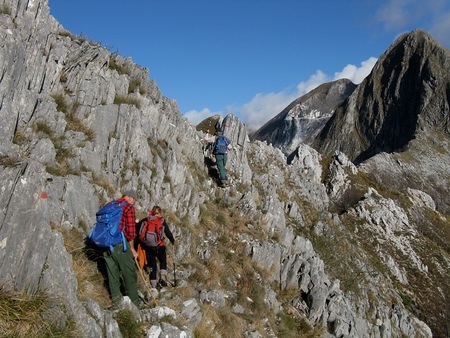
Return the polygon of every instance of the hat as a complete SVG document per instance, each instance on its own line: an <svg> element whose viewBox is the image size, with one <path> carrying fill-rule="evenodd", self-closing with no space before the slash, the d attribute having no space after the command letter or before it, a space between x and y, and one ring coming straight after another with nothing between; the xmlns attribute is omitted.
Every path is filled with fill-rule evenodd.
<svg viewBox="0 0 450 338"><path fill-rule="evenodd" d="M135 191L133 190L128 190L123 192L123 196L128 196L134 198L134 200L137 200L137 195Z"/></svg>

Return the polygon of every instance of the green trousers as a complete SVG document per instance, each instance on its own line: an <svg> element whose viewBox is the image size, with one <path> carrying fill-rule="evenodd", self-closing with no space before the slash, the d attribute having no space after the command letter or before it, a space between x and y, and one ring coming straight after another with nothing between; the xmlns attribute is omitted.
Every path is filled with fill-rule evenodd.
<svg viewBox="0 0 450 338"><path fill-rule="evenodd" d="M217 168L219 173L219 177L221 181L226 180L228 179L226 170L227 154L217 154L216 156L215 154Z"/></svg>
<svg viewBox="0 0 450 338"><path fill-rule="evenodd" d="M117 303L121 300L122 296L120 289L121 282L120 277L122 276L127 294L131 301L137 306L139 306L140 302L137 290L137 277L135 263L133 255L127 241L127 249L124 253L122 243L116 245L113 252L106 250L104 254L108 277L108 282L111 294L113 304Z"/></svg>

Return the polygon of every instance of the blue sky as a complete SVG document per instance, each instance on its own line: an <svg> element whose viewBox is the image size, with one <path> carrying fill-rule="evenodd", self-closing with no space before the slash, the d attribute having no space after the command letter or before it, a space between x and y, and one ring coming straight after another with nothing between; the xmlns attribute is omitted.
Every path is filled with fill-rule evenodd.
<svg viewBox="0 0 450 338"><path fill-rule="evenodd" d="M194 124L211 115L233 113L252 129L257 128L284 109L290 102L325 82L347 77L357 84L369 74L378 57L383 54L400 34L416 29L424 29L446 47L450 48L450 0L316 0L131 0L49 0L50 13L71 33L91 39L150 70L150 78L155 80L163 95L176 101L182 113Z"/></svg>

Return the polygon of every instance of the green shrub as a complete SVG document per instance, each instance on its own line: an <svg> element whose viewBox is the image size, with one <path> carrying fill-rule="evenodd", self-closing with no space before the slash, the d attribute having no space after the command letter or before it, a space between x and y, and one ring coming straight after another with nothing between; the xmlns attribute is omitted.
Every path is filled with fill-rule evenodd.
<svg viewBox="0 0 450 338"><path fill-rule="evenodd" d="M12 15L11 14L11 10L8 5L4 3L0 8L0 14Z"/></svg>
<svg viewBox="0 0 450 338"><path fill-rule="evenodd" d="M75 39L75 38L69 31L65 30L61 30L59 33L60 36L65 37L69 37L73 39Z"/></svg>
<svg viewBox="0 0 450 338"><path fill-rule="evenodd" d="M124 338L135 338L142 337L144 332L140 332L143 330L141 329L142 325L136 319L133 314L130 310L120 310L116 316L116 320L119 326L119 329Z"/></svg>
<svg viewBox="0 0 450 338"><path fill-rule="evenodd" d="M135 89L139 89L141 85L141 83L140 81L135 79L135 80L130 81L128 91L128 93L133 93L137 90Z"/></svg>
<svg viewBox="0 0 450 338"><path fill-rule="evenodd" d="M85 134L88 141L92 141L95 137L95 133L93 129L89 128L81 119L76 116L76 112L80 104L79 102L75 102L71 107L70 112L66 115L67 119L67 123L66 130L71 130L81 132Z"/></svg>
<svg viewBox="0 0 450 338"><path fill-rule="evenodd" d="M61 337L74 338L80 336L75 327L73 320L70 318L64 323L49 322L49 318L46 313L56 302L51 299L49 295L42 291L26 292L10 291L0 287L0 330L3 337Z"/></svg>
<svg viewBox="0 0 450 338"><path fill-rule="evenodd" d="M0 165L4 166L5 167L11 167L16 166L19 162L20 164L20 160L19 158L15 158L8 156L0 156Z"/></svg>
<svg viewBox="0 0 450 338"><path fill-rule="evenodd" d="M43 121L39 120L40 121L36 121L33 126L35 131L37 132L41 132L51 138L54 136L54 132L48 124Z"/></svg>
<svg viewBox="0 0 450 338"><path fill-rule="evenodd" d="M29 141L29 140L25 133L23 129L18 129L15 133L13 139L13 143L19 145L23 145L27 142Z"/></svg>
<svg viewBox="0 0 450 338"><path fill-rule="evenodd" d="M51 96L56 104L57 108L56 106L57 111L63 112L63 113L67 114L69 110L63 94L52 94Z"/></svg>
<svg viewBox="0 0 450 338"><path fill-rule="evenodd" d="M109 65L109 69L117 71L119 75L127 74L130 75L130 71L128 66L124 64L119 64L117 61L117 57L115 56L111 56L110 59Z"/></svg>
<svg viewBox="0 0 450 338"><path fill-rule="evenodd" d="M114 104L128 104L135 105L139 110L140 106L140 101L137 99L129 96L117 95L116 95L114 99Z"/></svg>

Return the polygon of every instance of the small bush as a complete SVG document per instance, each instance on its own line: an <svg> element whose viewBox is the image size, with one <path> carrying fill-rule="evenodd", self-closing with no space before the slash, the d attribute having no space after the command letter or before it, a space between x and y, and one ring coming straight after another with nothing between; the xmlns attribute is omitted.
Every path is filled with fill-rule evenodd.
<svg viewBox="0 0 450 338"><path fill-rule="evenodd" d="M0 15L2 14L11 15L11 10L8 5L4 3L0 8Z"/></svg>
<svg viewBox="0 0 450 338"><path fill-rule="evenodd" d="M60 77L60 82L62 83L66 83L68 79L67 76L67 74L65 72L61 72Z"/></svg>
<svg viewBox="0 0 450 338"><path fill-rule="evenodd" d="M119 75L127 74L130 75L130 71L128 66L124 64L120 64L117 62L117 58L115 56L111 56L109 64L109 69L117 71Z"/></svg>
<svg viewBox="0 0 450 338"><path fill-rule="evenodd" d="M65 30L61 30L59 33L60 36L65 37L69 37L73 39L75 39L75 38L69 31Z"/></svg>
<svg viewBox="0 0 450 338"><path fill-rule="evenodd" d="M92 141L95 137L95 133L93 129L89 128L81 119L76 116L76 112L80 104L79 102L75 102L72 106L69 113L67 115L66 113L67 120L67 124L66 129L81 132L85 134L88 141Z"/></svg>
<svg viewBox="0 0 450 338"><path fill-rule="evenodd" d="M146 332L142 332L142 325L136 319L133 314L130 310L123 310L118 312L116 316L116 320L119 326L119 329L122 334L124 338L136 338L144 336Z"/></svg>
<svg viewBox="0 0 450 338"><path fill-rule="evenodd" d="M4 166L5 167L11 167L15 166L20 163L20 159L19 158L15 158L8 156L0 156L0 165Z"/></svg>
<svg viewBox="0 0 450 338"><path fill-rule="evenodd" d="M29 141L29 140L25 133L23 129L18 129L15 133L13 139L13 143L19 145L23 145Z"/></svg>
<svg viewBox="0 0 450 338"><path fill-rule="evenodd" d="M101 187L106 191L107 195L111 197L113 196L116 189L106 178L104 178L97 176L94 175L93 180L92 178L91 183L97 185ZM105 201L100 201L101 203L99 204L104 204L101 202L107 202Z"/></svg>
<svg viewBox="0 0 450 338"><path fill-rule="evenodd" d="M51 96L56 104L57 108L56 106L57 111L63 112L63 113L67 114L69 110L68 108L68 104L66 102L63 94L53 94Z"/></svg>
<svg viewBox="0 0 450 338"><path fill-rule="evenodd" d="M402 302L406 309L410 309L414 302L410 295L402 294L401 295Z"/></svg>
<svg viewBox="0 0 450 338"><path fill-rule="evenodd" d="M114 104L128 104L135 105L139 110L140 106L140 101L137 99L129 96L117 95L116 96L114 99Z"/></svg>
<svg viewBox="0 0 450 338"><path fill-rule="evenodd" d="M138 80L131 80L129 84L128 93L133 93L137 90L135 89L139 89L141 85L141 82Z"/></svg>
<svg viewBox="0 0 450 338"><path fill-rule="evenodd" d="M55 302L43 291L27 292L10 291L0 287L0 330L3 337L65 337L69 338L74 337L80 337L76 331L74 323L70 318L63 324L49 322L48 314L46 313L52 306Z"/></svg>
<svg viewBox="0 0 450 338"><path fill-rule="evenodd" d="M33 126L35 131L38 132L44 133L46 135L51 138L54 136L54 132L48 124L43 121L36 121L34 125Z"/></svg>

